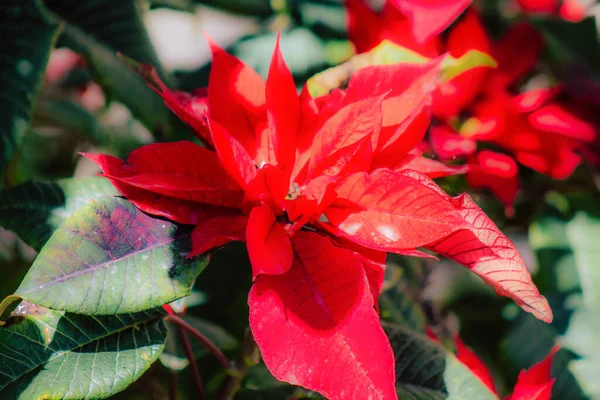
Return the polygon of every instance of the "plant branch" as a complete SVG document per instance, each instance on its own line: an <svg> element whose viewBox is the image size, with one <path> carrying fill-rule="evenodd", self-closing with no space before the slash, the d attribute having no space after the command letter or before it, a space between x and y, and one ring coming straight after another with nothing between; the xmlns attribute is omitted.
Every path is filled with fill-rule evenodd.
<svg viewBox="0 0 600 400"><path fill-rule="evenodd" d="M204 392L203 385L201 379L196 361L193 353L192 348L186 333L181 326L178 326L178 331L180 339L182 345L187 358L190 364L190 368L192 369L192 373L194 378L194 382L198 392L198 399L203 400L204 398Z"/></svg>
<svg viewBox="0 0 600 400"><path fill-rule="evenodd" d="M247 373L251 366L258 364L260 360L260 352L249 328L247 328L242 349L224 381L217 397L217 400L231 400L239 388Z"/></svg>
<svg viewBox="0 0 600 400"><path fill-rule="evenodd" d="M212 343L209 339L193 327L186 322L181 318L173 314L168 314L166 319L181 328L185 330L189 333L197 340L210 352L214 355L217 359L226 369L230 369L230 363L228 359L217 346Z"/></svg>

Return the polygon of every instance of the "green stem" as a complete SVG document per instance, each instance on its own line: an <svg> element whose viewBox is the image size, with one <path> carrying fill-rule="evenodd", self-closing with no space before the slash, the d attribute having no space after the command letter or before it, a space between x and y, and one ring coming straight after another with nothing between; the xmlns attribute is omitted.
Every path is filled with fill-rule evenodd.
<svg viewBox="0 0 600 400"><path fill-rule="evenodd" d="M235 394L239 389L243 380L247 374L249 369L260 361L260 352L249 328L247 328L242 349L224 381L217 397L217 400L232 400Z"/></svg>

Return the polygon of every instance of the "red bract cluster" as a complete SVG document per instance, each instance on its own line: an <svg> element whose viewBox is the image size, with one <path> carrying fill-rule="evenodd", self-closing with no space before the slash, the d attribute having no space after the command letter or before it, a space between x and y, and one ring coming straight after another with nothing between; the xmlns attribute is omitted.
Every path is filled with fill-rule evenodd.
<svg viewBox="0 0 600 400"><path fill-rule="evenodd" d="M438 86L440 62L363 67L351 77L346 91L338 89L325 96L312 98L305 87L299 96L290 73L276 45L266 83L256 72L212 43L213 62L208 89L189 94L168 90L150 69L143 68L153 88L162 96L168 106L195 130L207 147L188 142L153 144L134 151L125 162L112 156L87 154L102 168L104 174L124 196L145 212L196 226L192 234L192 255L201 254L232 241L246 241L255 284L249 295L251 329L267 366L276 378L314 390L330 398L395 398L393 354L376 312L376 303L382 284L387 252L432 258L420 248L454 259L482 277L490 285L545 322L553 318L546 299L539 294L514 246L466 194L452 199L429 178L454 172L436 161L423 159L415 150L429 126L431 100Z"/></svg>
<svg viewBox="0 0 600 400"><path fill-rule="evenodd" d="M394 6L393 1L387 1L381 12L375 12L361 0L347 0L349 35L359 52L368 50L385 38L428 57L437 55L441 51L447 51L456 58L471 50L478 50L494 57L498 64L496 69L482 67L473 69L442 85L434 94L432 109L438 121L431 129L430 144L432 151L442 160L465 159L468 166L466 177L471 187L489 189L500 199L510 214L519 188L518 167L516 162L557 179L567 178L582 161L580 153L597 140L597 129L580 107L576 108L561 100L562 92L560 85L536 90L518 91L516 87L536 66L543 46L542 38L531 26L523 24L512 27L498 43L491 43L485 30L480 22L475 9L471 7L448 28L443 39L430 35L427 42L416 41L418 34L408 22L407 14ZM478 143L490 143L508 155L492 150L478 150ZM454 1L457 10L464 2ZM436 4L448 3L440 0ZM464 115L471 116L464 121Z"/></svg>

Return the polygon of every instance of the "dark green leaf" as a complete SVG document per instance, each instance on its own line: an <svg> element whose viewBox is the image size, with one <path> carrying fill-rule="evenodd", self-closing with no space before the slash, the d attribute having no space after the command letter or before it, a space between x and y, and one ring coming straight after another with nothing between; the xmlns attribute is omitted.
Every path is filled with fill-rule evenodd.
<svg viewBox="0 0 600 400"><path fill-rule="evenodd" d="M88 62L94 74L95 78L109 96L113 97L128 107L134 115L157 137L168 135L169 125L172 115L160 97L118 57L114 51L85 32L78 28L67 24L64 29L63 38L66 45L82 55Z"/></svg>
<svg viewBox="0 0 600 400"><path fill-rule="evenodd" d="M143 11L144 2L139 0L43 0L48 9L59 16L63 20L70 25L75 26L93 38L98 42L104 44L115 52L121 52L141 62L153 65L160 70L160 64L143 22Z"/></svg>
<svg viewBox="0 0 600 400"><path fill-rule="evenodd" d="M118 193L107 179L98 177L88 177L84 178L76 178L64 179L53 182L46 182L32 181L0 191L0 225L18 234L24 241L35 249L40 250L57 228L76 210L92 199L104 195L117 195Z"/></svg>
<svg viewBox="0 0 600 400"><path fill-rule="evenodd" d="M160 312L155 310L141 313L101 317L92 317L49 310L24 301L17 308L0 332L0 397L4 399L65 399L106 398L124 389L141 376L158 357L164 346L166 331Z"/></svg>
<svg viewBox="0 0 600 400"><path fill-rule="evenodd" d="M207 263L207 257L186 258L190 243L190 230L168 221L151 217L140 211L125 199L105 196L89 203L75 212L56 231L41 251L16 294L37 304L50 308L92 315L136 312L160 306L189 294L191 285Z"/></svg>
<svg viewBox="0 0 600 400"><path fill-rule="evenodd" d="M401 326L385 324L384 327L389 338L396 360L396 385L399 394L403 394L408 397L398 396L402 399L408 398L417 399L476 399L481 400L498 398L476 376L449 351L442 346L423 335L411 331Z"/></svg>
<svg viewBox="0 0 600 400"><path fill-rule="evenodd" d="M0 23L3 33L0 39L0 46L2 53L0 60L0 86L2 90L0 94L0 149L0 176L4 171L6 166L20 146L29 125L31 113L46 67L49 55L59 25L49 21L36 0L4 0L0 6Z"/></svg>

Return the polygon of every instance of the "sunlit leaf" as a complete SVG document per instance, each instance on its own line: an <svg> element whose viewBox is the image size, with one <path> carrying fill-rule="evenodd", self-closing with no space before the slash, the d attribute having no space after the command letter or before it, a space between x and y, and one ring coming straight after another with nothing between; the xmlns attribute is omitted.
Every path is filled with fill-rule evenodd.
<svg viewBox="0 0 600 400"><path fill-rule="evenodd" d="M37 304L65 311L94 315L135 312L157 307L187 295L194 280L206 265L206 258L186 258L190 243L190 230L165 220L152 218L140 211L124 199L106 196L91 202L71 215L56 231L41 251L16 294Z"/></svg>

